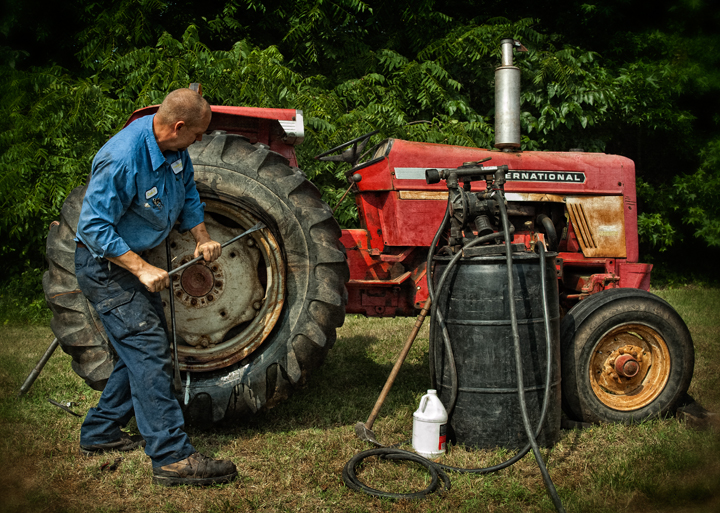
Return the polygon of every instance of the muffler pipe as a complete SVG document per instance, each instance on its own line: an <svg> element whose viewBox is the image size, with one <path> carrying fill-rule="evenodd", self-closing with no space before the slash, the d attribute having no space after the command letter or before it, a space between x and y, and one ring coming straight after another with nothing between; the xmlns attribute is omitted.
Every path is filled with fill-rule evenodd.
<svg viewBox="0 0 720 513"><path fill-rule="evenodd" d="M517 47L519 51L527 51L520 42L513 39L502 39L501 44L502 55L500 67L496 68L495 75L495 147L507 151L513 151L519 149L521 145L520 122L520 82L521 72L519 68L513 65L513 49Z"/></svg>

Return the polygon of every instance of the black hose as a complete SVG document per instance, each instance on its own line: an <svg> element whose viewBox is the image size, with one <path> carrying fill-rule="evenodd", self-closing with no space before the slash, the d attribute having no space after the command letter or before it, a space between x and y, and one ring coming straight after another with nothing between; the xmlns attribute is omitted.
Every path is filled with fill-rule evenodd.
<svg viewBox="0 0 720 513"><path fill-rule="evenodd" d="M512 273L512 255L507 210L504 203L504 198L502 194L496 202L500 209L505 237L508 284L508 291L512 330L515 353L516 369L519 399L523 424L547 490L558 512L564 513L564 508L546 468L530 423L525 396L522 357L515 307L513 274ZM543 298L546 302L545 293L545 282L542 278ZM549 362L551 356L549 352L546 356ZM544 279L544 264L541 272ZM548 314L544 309L545 318ZM550 324L546 323L546 330ZM545 394L550 393L547 388Z"/></svg>
<svg viewBox="0 0 720 513"><path fill-rule="evenodd" d="M557 233L551 219L547 215L541 214L537 217L536 221L540 223L543 227L547 236L547 240L548 246L551 251L555 251L557 248L558 240Z"/></svg>
<svg viewBox="0 0 720 513"><path fill-rule="evenodd" d="M426 282L428 290L428 294L431 301L431 305L435 303L435 299L434 290L432 286L431 272L434 253L440 238L450 218L450 195L448 195L448 201L443 219L433 239L428 252L428 256L426 262ZM429 336L429 352L430 356L429 361L431 376L431 387L436 389L435 376L435 370L434 359L432 356L434 353L434 348L433 337Z"/></svg>
<svg viewBox="0 0 720 513"><path fill-rule="evenodd" d="M441 479L444 486L443 492L450 490L451 486L450 480L446 473L435 463L414 453L395 448L376 448L361 452L348 461L343 470L342 477L347 486L354 490L363 492L374 496L397 499L421 499L437 490ZM427 488L419 492L409 493L395 493L374 489L361 482L357 477L355 470L362 461L371 456L380 456L385 459L413 461L426 467L431 475L431 483Z"/></svg>

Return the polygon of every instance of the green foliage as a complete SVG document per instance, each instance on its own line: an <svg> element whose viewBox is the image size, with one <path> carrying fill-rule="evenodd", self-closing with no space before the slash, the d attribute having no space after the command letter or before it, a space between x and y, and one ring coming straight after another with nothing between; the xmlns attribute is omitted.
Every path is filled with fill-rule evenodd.
<svg viewBox="0 0 720 513"><path fill-rule="evenodd" d="M90 162L96 150L104 141L124 109L116 110L114 104L107 99L107 87L95 80L78 80L67 75L58 67L23 71L6 69L0 80L0 177L0 232L3 242L0 246L0 256L5 262L30 261L30 267L37 267L49 223L56 218L67 194L84 180L90 169Z"/></svg>
<svg viewBox="0 0 720 513"><path fill-rule="evenodd" d="M20 274L11 277L0 286L0 324L4 325L33 324L47 324L51 317L51 313L45 302L42 287L42 277L44 270L40 268L29 268Z"/></svg>
<svg viewBox="0 0 720 513"><path fill-rule="evenodd" d="M120 128L133 109L160 102L169 90L201 81L207 98L216 104L303 109L307 139L298 149L299 164L334 207L347 189L343 166L313 160L314 155L373 130L380 130L372 144L386 137L488 148L493 140L494 70L499 61L499 39L513 37L521 40L529 52L516 55L515 63L522 71L522 142L524 150L565 150L572 148L620 153L636 160L640 201L639 236L655 252L669 255L688 232L709 247L720 246L720 216L714 191L720 186L717 111L720 82L720 39L715 13L703 3L660 2L644 20L629 22L625 1L598 5L569 1L553 6L521 1L514 4L469 0L386 3L375 0L280 0L270 3L253 0L223 0L200 5L189 0L124 0L114 3L69 1L65 8L74 18L66 24L53 23L54 4L48 3L38 16L23 2L11 1L0 27L0 238L0 256L6 260L5 275L41 266L45 234L70 189L83 183L95 151ZM335 214L344 227L357 224L357 214L352 197L346 197Z"/></svg>
<svg viewBox="0 0 720 513"><path fill-rule="evenodd" d="M675 230L668 220L664 219L662 215L658 213L643 213L638 216L638 233L641 241L650 243L654 247L658 248L660 252L666 251L674 242L677 234Z"/></svg>
<svg viewBox="0 0 720 513"><path fill-rule="evenodd" d="M703 159L699 170L691 175L676 176L674 180L674 193L678 199L679 206L675 208L681 209L682 222L695 228L694 236L703 240L708 246L720 247L720 138L712 141L702 150L701 155Z"/></svg>

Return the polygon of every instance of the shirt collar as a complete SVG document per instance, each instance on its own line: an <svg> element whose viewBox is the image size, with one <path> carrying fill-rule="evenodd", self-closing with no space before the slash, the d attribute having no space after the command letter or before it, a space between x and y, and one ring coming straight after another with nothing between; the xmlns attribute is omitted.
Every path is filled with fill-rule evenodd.
<svg viewBox="0 0 720 513"><path fill-rule="evenodd" d="M166 160L157 143L153 130L153 122L155 114L144 117L147 119L145 129L145 140L149 153L153 170L155 171L159 169L162 165L166 163Z"/></svg>

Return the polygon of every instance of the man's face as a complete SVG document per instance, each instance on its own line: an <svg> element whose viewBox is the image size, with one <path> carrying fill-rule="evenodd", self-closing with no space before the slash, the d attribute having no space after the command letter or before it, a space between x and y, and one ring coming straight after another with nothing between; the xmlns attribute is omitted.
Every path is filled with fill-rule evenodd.
<svg viewBox="0 0 720 513"><path fill-rule="evenodd" d="M169 149L177 151L185 151L193 142L202 140L202 135L206 132L211 120L211 114L208 113L205 118L198 123L193 125L189 125L183 122L176 123L175 140Z"/></svg>

